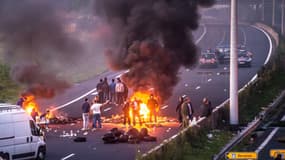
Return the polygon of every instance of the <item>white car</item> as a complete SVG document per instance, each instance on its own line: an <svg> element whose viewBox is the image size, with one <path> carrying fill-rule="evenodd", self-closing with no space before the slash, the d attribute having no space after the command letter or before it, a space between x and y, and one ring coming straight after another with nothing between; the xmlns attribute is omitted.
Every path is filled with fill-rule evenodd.
<svg viewBox="0 0 285 160"><path fill-rule="evenodd" d="M0 104L0 159L6 159L10 160L15 159L33 159L44 160L46 153L46 145L42 131L40 129L31 117L31 116L26 113L20 106L8 104Z"/></svg>

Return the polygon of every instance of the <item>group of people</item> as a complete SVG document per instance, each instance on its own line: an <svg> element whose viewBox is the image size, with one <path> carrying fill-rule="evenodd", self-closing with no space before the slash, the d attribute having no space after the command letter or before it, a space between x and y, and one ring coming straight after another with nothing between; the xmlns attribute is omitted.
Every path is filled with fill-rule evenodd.
<svg viewBox="0 0 285 160"><path fill-rule="evenodd" d="M102 128L101 117L101 107L103 107L111 102L109 99L102 103L101 104L99 95L96 95L93 100L91 104L89 103L89 99L85 97L85 101L82 106L82 113L83 125L82 130L88 130L90 113L92 114L93 121L92 126L92 131L96 130L98 128ZM143 122L148 121L146 120L141 118L140 111L140 109L142 101L135 97L132 101L130 98L125 100L123 104L122 111L123 109L124 124L125 126L128 122L129 127L131 124L131 119L134 127L136 124L136 120L138 119L140 126L141 126ZM154 97L151 93L147 102L147 105L150 112L149 115L149 121L153 123L153 116L155 124L157 122L157 118L159 107L159 105L157 101ZM131 118L131 114L129 113L132 113L132 120Z"/></svg>
<svg viewBox="0 0 285 160"><path fill-rule="evenodd" d="M100 99L98 95L96 95L93 100L90 106L89 99L87 98L85 98L85 101L82 106L82 111L83 126L82 130L88 130L89 122L89 118L90 112L91 112L93 116L92 131L96 130L97 129L97 125L98 123L98 128L102 128L101 117L101 107L103 107L109 103L111 101L107 100L103 103L100 103Z"/></svg>
<svg viewBox="0 0 285 160"><path fill-rule="evenodd" d="M177 107L176 106L176 111L178 114L178 120L181 124L182 127L185 128L190 124L193 119L194 115L194 108L191 102L190 96L184 95L183 96L179 97L179 101ZM203 117L207 117L211 115L212 111L212 107L211 103L207 98L203 98L202 104L201 106L202 114L199 116Z"/></svg>
<svg viewBox="0 0 285 160"><path fill-rule="evenodd" d="M98 94L100 104L101 103L103 103L107 101L108 100L110 100L111 103L115 103L119 105L122 105L127 98L128 96L128 88L124 82L122 82L120 78L117 78L117 82L115 82L115 79L112 79L111 83L109 84L107 79L105 76L104 80L102 79L100 79L100 80L96 87Z"/></svg>
<svg viewBox="0 0 285 160"><path fill-rule="evenodd" d="M130 111L132 111L132 118L133 124L135 127L136 123L136 117L139 121L140 126L143 124L141 123L146 121L145 119L141 119L140 111L141 103L143 102L135 97L134 96L134 100L132 101L129 99L125 101L123 106L124 120L124 124L125 126L128 121L128 125L131 125L131 118ZM157 123L157 118L159 107L158 101L155 99L153 94L150 94L149 98L146 104L149 110L149 122L153 122L152 118L154 117L154 122Z"/></svg>

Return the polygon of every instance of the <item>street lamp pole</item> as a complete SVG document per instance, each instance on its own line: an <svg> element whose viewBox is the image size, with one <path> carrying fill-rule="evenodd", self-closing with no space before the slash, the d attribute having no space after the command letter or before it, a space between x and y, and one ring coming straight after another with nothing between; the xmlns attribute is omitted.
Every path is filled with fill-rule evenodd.
<svg viewBox="0 0 285 160"><path fill-rule="evenodd" d="M275 26L275 0L273 0L272 13L272 26Z"/></svg>
<svg viewBox="0 0 285 160"><path fill-rule="evenodd" d="M265 5L264 0L262 0L262 20L264 23L265 17L265 12L264 14L265 10Z"/></svg>
<svg viewBox="0 0 285 160"><path fill-rule="evenodd" d="M235 0L231 0L231 15L230 38L230 124L234 126L238 125L239 124L239 120L238 99L238 73L237 54L237 1Z"/></svg>
<svg viewBox="0 0 285 160"><path fill-rule="evenodd" d="M284 35L284 0L282 0L281 9L281 34Z"/></svg>

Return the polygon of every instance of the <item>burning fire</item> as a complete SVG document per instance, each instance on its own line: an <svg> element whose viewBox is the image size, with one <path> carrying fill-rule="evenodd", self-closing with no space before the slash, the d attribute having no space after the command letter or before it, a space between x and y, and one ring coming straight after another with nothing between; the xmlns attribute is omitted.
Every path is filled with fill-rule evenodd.
<svg viewBox="0 0 285 160"><path fill-rule="evenodd" d="M147 105L148 100L150 96L150 93L144 92L135 92L131 97L130 99L132 102L136 99L140 101L141 101L140 106L140 110L139 112L142 122L148 121L150 117L150 110ZM132 108L129 112L129 114L132 122L133 120L133 111ZM157 97L154 98L157 99ZM136 120L137 122L139 121L137 120Z"/></svg>
<svg viewBox="0 0 285 160"><path fill-rule="evenodd" d="M35 97L33 95L29 95L25 97L25 102L24 100L23 107L24 109L30 116L34 108L35 112L38 112L38 114L40 114L39 111L39 107L35 101Z"/></svg>

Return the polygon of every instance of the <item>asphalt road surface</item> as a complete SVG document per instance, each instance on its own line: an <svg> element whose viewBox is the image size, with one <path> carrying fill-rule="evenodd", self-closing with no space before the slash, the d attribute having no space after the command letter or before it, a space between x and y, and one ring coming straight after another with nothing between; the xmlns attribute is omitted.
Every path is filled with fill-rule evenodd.
<svg viewBox="0 0 285 160"><path fill-rule="evenodd" d="M47 134L47 160L59 159L68 160L82 159L86 160L91 159L120 159L129 160L133 159L138 155L145 152L159 144L165 139L177 133L179 129L177 122L170 122L162 123L160 127L154 127L149 129L149 134L158 137L157 142L143 142L137 145L131 144L104 144L101 139L102 135L112 128L117 127L121 129L125 129L122 124L112 123L103 123L103 129L92 132L88 130L88 133L81 131L81 122L64 125L56 125L50 126L51 130ZM169 117L171 120L177 117L175 109L177 103L178 97L184 94L189 95L195 108L195 115L200 116L200 105L203 97L208 97L211 101L213 106L217 106L227 99L229 94L229 65L219 65L218 68L180 68L180 81L176 86L171 97L161 108L160 115ZM52 99L39 101L42 110L51 106L60 107L58 111L66 114L72 117L81 117L81 105L85 97L93 98L96 93L96 85L100 78L108 77L109 80L123 74L125 71L118 72L108 71L98 76L92 78L88 80L74 85L63 93L57 96ZM252 67L248 68L239 68L239 77L238 84L239 88L243 87L257 72L265 62L270 50L270 46L269 41L265 34L252 26L240 25L238 32L238 43L246 46L249 51L253 53L253 58ZM193 33L193 38L201 51L212 48L213 49L218 45L225 44L229 44L230 34L229 25L213 24L203 24L197 31ZM113 115L122 113L121 108L111 105L104 108L103 116L110 117ZM83 136L87 137L87 142L83 143L76 143L72 141L74 137L62 137L63 133L72 133L78 136ZM216 9L204 12L212 21L203 19L202 22L213 22L218 21L212 18L217 13ZM225 10L220 14L227 15L229 11ZM230 24L225 21L224 24Z"/></svg>
<svg viewBox="0 0 285 160"><path fill-rule="evenodd" d="M52 129L47 133L47 159L127 159L134 159L136 155L143 153L160 143L165 139L175 134L179 129L178 124L174 122L168 123L163 123L161 127L150 128L150 134L158 137L158 142L144 142L138 145L130 144L104 144L101 138L103 134L107 132L110 128L115 127L122 128L123 126L119 124L103 124L104 128L91 133L90 130L87 135L87 143L76 143L72 141L72 137L59 137L65 132L70 133L71 131L78 136L83 136L84 132L80 131L81 126L81 122L73 124L51 126ZM176 118L175 107L178 96L185 94L189 95L195 108L195 113L197 117L200 113L199 107L204 96L208 97L214 106L218 105L228 98L229 82L229 65L219 65L218 68L206 69L195 68L193 69L181 68L180 72L181 82L176 86L172 96L164 106L160 114L164 116ZM41 106L63 106L59 111L66 113L71 117L81 117L81 105L83 101L82 97L88 97L92 98L96 92L95 87L100 78L107 77L110 79L122 74L124 72L117 73L109 71L87 81L75 85L69 89L63 94L58 96L51 100L45 101L41 101ZM250 26L239 26L239 43L246 45L247 49L254 54L253 62L251 68L239 68L239 88L245 85L257 72L264 63L269 52L269 41L263 33L255 28ZM193 35L197 43L201 50L205 50L210 48L214 48L219 44L229 44L229 26L221 25L206 25L200 27ZM115 106L108 106L103 113L103 116L109 117L114 114L121 113L121 109ZM75 102L71 103L72 99Z"/></svg>

